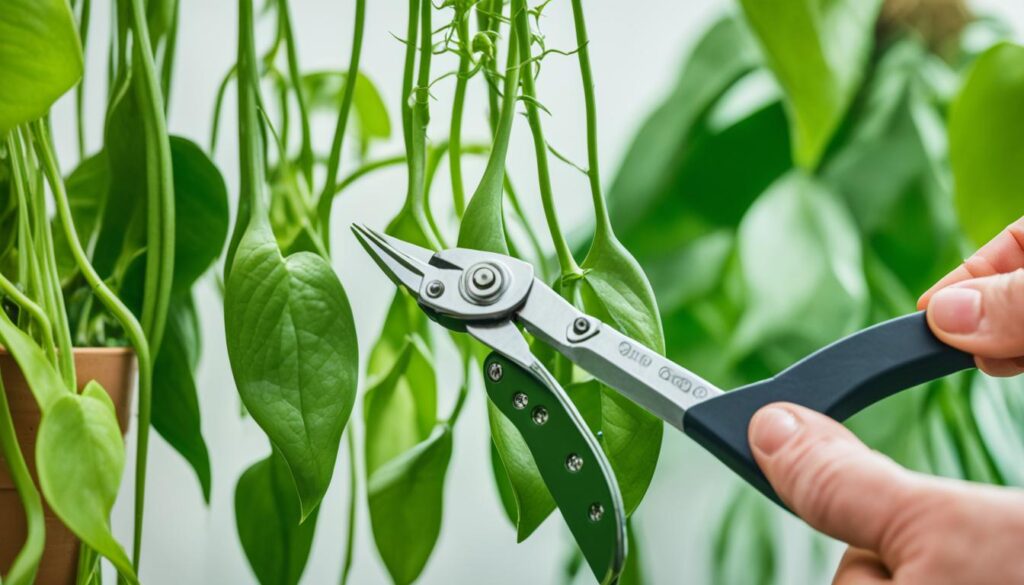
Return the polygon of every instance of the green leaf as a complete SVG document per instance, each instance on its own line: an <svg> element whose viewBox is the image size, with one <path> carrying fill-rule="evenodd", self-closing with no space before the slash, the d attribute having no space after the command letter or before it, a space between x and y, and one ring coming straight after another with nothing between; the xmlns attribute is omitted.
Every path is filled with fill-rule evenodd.
<svg viewBox="0 0 1024 585"><path fill-rule="evenodd" d="M409 338L400 352L389 373L365 393L364 401L364 414L366 425L365 453L366 469L368 477L385 464L416 446L430 434L437 420L436 406L437 398L436 378L430 353L421 339Z"/></svg>
<svg viewBox="0 0 1024 585"><path fill-rule="evenodd" d="M40 424L36 450L37 471L41 488L49 505L57 515L84 543L110 560L122 576L133 583L137 583L131 562L110 531L109 516L117 495L125 460L124 444L112 401L106 392L95 382L89 382L81 394L65 393L45 411Z"/></svg>
<svg viewBox="0 0 1024 585"><path fill-rule="evenodd" d="M61 377L47 359L46 355L30 336L17 327L10 319L5 311L0 308L0 344L10 352L27 383L40 409L44 414L66 394L70 394L70 390L64 384Z"/></svg>
<svg viewBox="0 0 1024 585"><path fill-rule="evenodd" d="M506 480L511 490L514 505L509 516L517 527L517 542L522 542L532 534L555 509L555 503L543 480L526 443L513 424L488 399L487 404L492 443L501 464L500 470L506 472ZM503 479L496 468L494 477L500 484Z"/></svg>
<svg viewBox="0 0 1024 585"><path fill-rule="evenodd" d="M492 440L490 444L490 458L492 473L502 508L510 522L514 525L517 525L518 515L515 493L512 486L508 472L505 467L500 455Z"/></svg>
<svg viewBox="0 0 1024 585"><path fill-rule="evenodd" d="M660 451L663 427L661 421L634 404L616 391L595 380L570 385L566 390L594 433L601 433L601 446L611 464L622 493L623 500L627 514L632 514L640 504L651 482Z"/></svg>
<svg viewBox="0 0 1024 585"><path fill-rule="evenodd" d="M961 224L975 245L982 245L1019 217L1024 206L1024 146L1021 139L1024 128L1024 113L1020 106L1024 101L1024 46L1002 43L986 51L975 63L968 74L962 90L951 108L949 119L950 156L956 182L956 205Z"/></svg>
<svg viewBox="0 0 1024 585"><path fill-rule="evenodd" d="M388 139L391 134L391 123L383 99L375 85L364 73L358 72L356 79L356 84L353 99L352 115L357 123L356 130L360 145L360 151L364 155L371 141ZM323 110L336 116L341 103L348 77L346 71L323 71L302 75L302 82L310 111Z"/></svg>
<svg viewBox="0 0 1024 585"><path fill-rule="evenodd" d="M439 424L426 440L376 470L368 479L368 493L370 516L375 542L386 567L396 585L406 585L416 580L424 568L437 541L442 521L444 481L452 450L452 438L450 426Z"/></svg>
<svg viewBox="0 0 1024 585"><path fill-rule="evenodd" d="M298 500L287 464L275 449L267 458L256 463L246 470L239 479L235 492L235 515L238 534L247 559L260 585L296 585L302 576L311 548L318 515L315 510L304 522L300 520Z"/></svg>
<svg viewBox="0 0 1024 585"><path fill-rule="evenodd" d="M780 180L754 204L741 224L739 234L739 253L748 305L736 335L733 350L741 355L770 340L788 340L798 343L792 352L798 358L863 324L867 309L867 293L863 273L860 238L846 208L819 182L796 171Z"/></svg>
<svg viewBox="0 0 1024 585"><path fill-rule="evenodd" d="M225 322L230 363L244 405L285 459L294 478L304 519L317 507L330 482L342 433L354 404L358 372L358 349L352 313L344 289L326 260L309 252L282 257L265 217L254 217L238 247L225 288Z"/></svg>
<svg viewBox="0 0 1024 585"><path fill-rule="evenodd" d="M785 91L791 119L794 161L806 170L815 168L842 120L858 89L873 46L875 23L882 0L779 0L772 2L756 0L740 0L745 14L761 45L767 62Z"/></svg>
<svg viewBox="0 0 1024 585"><path fill-rule="evenodd" d="M0 87L4 88L0 95L0 135L22 123L42 117L56 100L80 80L83 72L83 55L76 24L67 0L0 0L0 76Z"/></svg>
<svg viewBox="0 0 1024 585"><path fill-rule="evenodd" d="M152 425L169 444L185 458L197 475L204 499L209 505L211 486L211 470L208 450L201 432L201 419L194 371L196 366L193 353L198 353L199 338L194 307L190 299L186 301L172 300L164 340L154 366L153 381L153 408Z"/></svg>
<svg viewBox="0 0 1024 585"><path fill-rule="evenodd" d="M183 220L176 222L175 236L174 291L179 294L188 291L192 285L213 263L220 255L227 237L229 218L226 186L220 172L199 146L184 138L172 136L170 142L174 176L175 202L175 215Z"/></svg>
<svg viewBox="0 0 1024 585"><path fill-rule="evenodd" d="M665 351L665 341L659 312L653 291L640 265L607 227L597 231L590 251L581 266L583 273L579 287L585 311L662 355ZM609 457L622 493L626 513L631 514L640 503L652 480L660 451L663 428L662 420L615 392L601 390L601 418L602 446Z"/></svg>
<svg viewBox="0 0 1024 585"><path fill-rule="evenodd" d="M665 101L644 123L631 144L608 193L611 216L619 233L624 233L640 223L657 197L664 191L664 187L678 171L678 160L685 153L693 128L702 115L737 81L760 64L760 56L745 25L735 18L726 18L717 22L701 39L684 65L682 73L672 92ZM721 200L722 194L712 193L716 201Z"/></svg>
<svg viewBox="0 0 1024 585"><path fill-rule="evenodd" d="M397 290L385 318L382 331L370 354L367 370L368 378L377 379L390 373L407 343L410 335L418 335L425 338L428 334L427 317L414 299L402 290Z"/></svg>

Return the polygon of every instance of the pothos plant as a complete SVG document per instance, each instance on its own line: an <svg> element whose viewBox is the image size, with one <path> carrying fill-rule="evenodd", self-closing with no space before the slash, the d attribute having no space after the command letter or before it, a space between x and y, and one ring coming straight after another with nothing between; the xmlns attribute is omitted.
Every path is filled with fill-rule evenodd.
<svg viewBox="0 0 1024 585"><path fill-rule="evenodd" d="M1020 211L1020 120L1022 48L1004 43L986 51L956 42L963 21L919 18L898 3L876 1L739 3L743 14L715 24L693 50L676 89L640 131L605 199L598 159L596 100L582 0L570 0L576 44L549 48L540 27L548 3L519 0L409 0L398 111L405 152L380 155L374 143L392 133L386 106L360 63L368 3L355 0L349 61L341 71L302 71L288 0L269 0L258 14L251 0L239 0L239 52L218 93L210 151L216 146L221 106L233 79L237 89L240 186L234 229L228 241L228 200L220 174L200 147L168 133L165 114L172 83L180 6L175 0L114 2L102 147L88 152L81 83L77 91L79 163L65 179L54 156L46 111L83 76L82 49L92 16L90 0L0 0L0 37L19 41L0 46L0 86L20 90L0 92L0 285L4 299L0 340L26 375L42 410L44 428L36 454L21 454L0 410L0 442L25 501L31 536L5 582L30 583L42 549L40 498L22 462L35 456L43 497L85 544L80 582L95 581L98 555L110 559L126 581L134 581L139 560L149 423L189 462L207 499L212 475L200 424L195 375L200 343L191 288L222 253L227 350L245 410L268 436L269 454L242 474L234 491L239 538L257 579L266 585L300 580L346 427L350 474L347 548L340 568L344 583L352 566L356 505L367 505L376 547L394 583L411 583L421 575L440 533L444 484L457 425L483 348L431 326L407 296L397 294L368 357L361 420L349 420L358 397L359 354L350 305L330 262L333 201L360 178L385 167L406 168L406 203L386 228L393 235L435 249L455 244L525 257L571 302L728 387L764 377L846 331L912 309L912 294ZM1020 484L1020 402L986 378L963 376L896 399L854 421L863 437L911 466L971 479ZM553 371L601 440L632 514L652 481L663 425L556 356L548 356ZM134 563L109 533L108 518L120 480L125 452L109 400L94 384L77 393L70 346L132 344L140 370ZM524 442L496 409L488 407L497 494L522 541L555 509ZM736 566L766 582L776 579L775 512L741 489L726 511L712 552L715 576L734 583ZM547 109L535 83L545 58L575 58L584 98L585 165L553 148L543 129ZM593 197L594 229L583 245L569 243L556 211L551 164L569 164L581 171ZM524 114L537 168L527 182L513 182L505 164L518 113ZM484 87L492 136L483 144L464 141L462 127L470 83ZM466 374L458 388L440 387L433 357L447 344L459 351ZM453 215L438 216L432 186L447 159ZM537 194L550 233L543 237L523 217L524 193ZM633 535L624 583L642 582L639 540ZM331 144L315 145L313 123L322 112L334 116ZM434 103L429 90L439 82L455 85L451 104ZM466 156L487 159L481 177L463 176ZM451 110L446 128L431 127L431 108ZM255 33L260 17L276 25L266 44ZM437 412L442 394L454 394L449 412Z"/></svg>

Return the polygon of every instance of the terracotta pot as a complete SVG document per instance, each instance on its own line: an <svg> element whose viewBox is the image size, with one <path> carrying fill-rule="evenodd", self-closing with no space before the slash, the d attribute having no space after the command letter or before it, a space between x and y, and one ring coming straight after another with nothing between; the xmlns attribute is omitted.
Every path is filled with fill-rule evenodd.
<svg viewBox="0 0 1024 585"><path fill-rule="evenodd" d="M80 391L88 381L96 380L107 390L115 405L122 432L127 431L135 377L135 355L128 348L76 348L73 353ZM4 350L0 348L0 372L20 445L34 479L38 482L35 472L35 444L40 418L38 406L13 358ZM79 542L45 504L46 545L36 581L36 585L63 585L75 583ZM4 456L0 455L0 574L5 574L24 543L26 536L26 522L20 499L11 479Z"/></svg>

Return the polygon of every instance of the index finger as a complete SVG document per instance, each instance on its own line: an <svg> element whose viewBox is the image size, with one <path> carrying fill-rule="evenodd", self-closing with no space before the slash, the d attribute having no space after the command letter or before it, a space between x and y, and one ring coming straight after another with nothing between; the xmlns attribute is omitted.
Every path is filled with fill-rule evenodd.
<svg viewBox="0 0 1024 585"><path fill-rule="evenodd" d="M996 237L970 257L961 265L940 280L921 296L918 302L918 310L925 310L931 298L937 291L957 283L976 278L1011 272L1024 268L1024 216L1004 230Z"/></svg>

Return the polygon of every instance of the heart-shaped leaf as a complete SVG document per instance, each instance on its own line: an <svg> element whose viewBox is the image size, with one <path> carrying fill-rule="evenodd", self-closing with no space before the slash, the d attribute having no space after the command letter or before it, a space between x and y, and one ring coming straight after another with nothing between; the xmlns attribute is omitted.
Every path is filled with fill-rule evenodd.
<svg viewBox="0 0 1024 585"><path fill-rule="evenodd" d="M328 263L321 257L305 252L283 257L265 218L255 218L239 244L226 285L225 310L228 355L243 403L288 464L294 478L304 519L317 507L327 488L333 471L342 432L353 408L357 379L358 351L352 314L344 289Z"/></svg>
<svg viewBox="0 0 1024 585"><path fill-rule="evenodd" d="M590 251L581 266L583 273L579 288L585 312L607 323L623 333L661 354L666 350L660 315L654 293L640 265L617 239L609 226L597 229ZM663 421L611 389L602 388L601 394L592 393L600 408L600 429L593 429L602 433L602 446L612 465L621 490L627 515L631 514L640 503L652 480L659 456L663 431Z"/></svg>
<svg viewBox="0 0 1024 585"><path fill-rule="evenodd" d="M110 560L122 576L133 583L137 583L131 562L110 531L109 516L117 496L125 461L124 445L114 406L108 394L95 382L89 382L81 394L65 393L45 410L40 424L36 450L36 463L40 485L47 501L60 519L88 546Z"/></svg>

